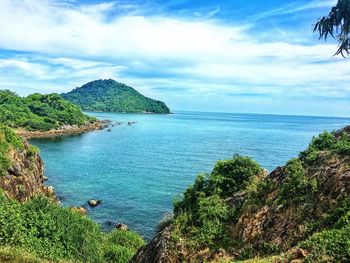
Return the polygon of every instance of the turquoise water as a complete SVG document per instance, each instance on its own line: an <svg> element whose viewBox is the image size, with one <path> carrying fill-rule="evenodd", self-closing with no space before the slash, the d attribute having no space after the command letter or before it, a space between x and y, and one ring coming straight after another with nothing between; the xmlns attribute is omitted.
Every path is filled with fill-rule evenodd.
<svg viewBox="0 0 350 263"><path fill-rule="evenodd" d="M52 139L36 139L31 142L39 147L46 166L46 174L49 178L48 184L53 185L65 206L76 206L85 204L88 199L95 198L104 200L102 205L90 211L89 216L101 224L106 229L114 227L107 222L123 222L146 237L151 237L157 224L167 212L171 211L173 198L191 184L199 172L210 172L217 160L230 158L235 153L251 156L270 171L295 156L306 147L312 137L325 130L334 130L350 124L350 119L337 118L236 114L185 112L178 112L172 115L158 115L94 113L99 119L109 119L123 124L113 127L111 132L97 131L75 136L59 137ZM134 125L128 126L127 121L138 121Z"/></svg>

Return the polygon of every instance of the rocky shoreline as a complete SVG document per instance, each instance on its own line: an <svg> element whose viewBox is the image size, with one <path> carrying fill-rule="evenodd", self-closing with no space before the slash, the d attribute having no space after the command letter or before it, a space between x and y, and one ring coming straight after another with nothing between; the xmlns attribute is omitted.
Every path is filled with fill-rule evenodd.
<svg viewBox="0 0 350 263"><path fill-rule="evenodd" d="M38 138L46 138L58 136L69 135L80 134L86 132L97 130L101 130L108 127L111 122L112 121L106 120L98 120L92 123L88 123L80 126L76 125L66 125L57 130L41 131L27 131L23 129L17 129L16 134L27 139Z"/></svg>

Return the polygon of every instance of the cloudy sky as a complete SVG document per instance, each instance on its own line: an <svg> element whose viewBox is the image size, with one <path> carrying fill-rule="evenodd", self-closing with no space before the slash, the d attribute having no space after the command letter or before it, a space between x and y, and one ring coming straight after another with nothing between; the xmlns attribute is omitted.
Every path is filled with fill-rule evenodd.
<svg viewBox="0 0 350 263"><path fill-rule="evenodd" d="M23 96L37 91L42 93L65 92L92 80L110 78L126 83L148 96L163 100L173 109L205 111L337 116L350 116L350 60L333 56L337 45L333 42L319 41L312 31L312 26L318 18L327 13L336 0L271 0L257 1L235 0L220 1L208 0L154 0L150 1L122 0L118 1L88 0L0 0L0 88L12 90Z"/></svg>

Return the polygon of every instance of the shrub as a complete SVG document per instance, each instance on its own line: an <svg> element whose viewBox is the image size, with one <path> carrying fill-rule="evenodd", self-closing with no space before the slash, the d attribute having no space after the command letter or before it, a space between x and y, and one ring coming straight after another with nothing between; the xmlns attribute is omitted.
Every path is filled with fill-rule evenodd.
<svg viewBox="0 0 350 263"><path fill-rule="evenodd" d="M9 153L10 148L13 148L19 150L24 150L24 145L23 140L14 133L12 129L7 127L0 124L0 176L4 175L10 167L11 166L11 162L8 155Z"/></svg>
<svg viewBox="0 0 350 263"><path fill-rule="evenodd" d="M263 171L259 165L249 157L244 157L239 155L235 155L231 160L223 161L219 161L210 175L204 174L200 175L196 178L195 183L186 190L182 200L175 202L174 207L175 218L174 219L172 235L173 240L180 240L181 236L186 236L188 244L193 247L199 247L203 246L216 247L225 246L226 242L225 223L233 217L238 217L239 209L234 210L229 210L225 200L238 192L247 190L251 184L256 183L255 179L261 175Z"/></svg>
<svg viewBox="0 0 350 263"><path fill-rule="evenodd" d="M299 159L291 159L287 164L285 168L286 172L286 178L281 186L278 199L278 203L286 204L287 203L291 203L296 204L307 201L312 194L317 190L317 180L314 178L309 178L306 174L301 162Z"/></svg>
<svg viewBox="0 0 350 263"><path fill-rule="evenodd" d="M199 199L198 209L196 217L196 224L198 227L198 239L200 243L212 246L216 243L214 242L224 238L225 228L224 224L228 217L228 208L224 200L220 199L220 197L216 195L208 197Z"/></svg>
<svg viewBox="0 0 350 263"><path fill-rule="evenodd" d="M144 245L144 241L138 234L128 231L115 230L110 233L106 235L105 245L103 249L103 257L106 262L114 262L121 263L128 262L136 252L138 248Z"/></svg>
<svg viewBox="0 0 350 263"><path fill-rule="evenodd" d="M263 171L259 164L253 160L249 157L245 157L238 155L234 155L233 160L221 161L217 162L211 175L210 180L210 184L213 189L213 192L217 192L223 198L231 196L234 192L243 191L249 185L256 176L261 175Z"/></svg>
<svg viewBox="0 0 350 263"><path fill-rule="evenodd" d="M86 217L84 217L68 208L63 208L44 197L39 196L23 204L0 196L0 244L20 247L39 256L39 257L54 260L71 260L74 262L103 262L112 258L110 262L127 262L139 246L143 245L143 241L141 237L130 231L115 231L109 234L103 233L98 225Z"/></svg>
<svg viewBox="0 0 350 263"><path fill-rule="evenodd" d="M350 139L348 134L344 132L339 136L337 137L333 134L325 131L318 136L313 138L309 146L305 151L301 152L299 156L302 161L310 165L316 164L318 159L319 154L323 151L328 151L331 153L337 153L343 155L350 155Z"/></svg>
<svg viewBox="0 0 350 263"><path fill-rule="evenodd" d="M335 229L325 230L315 234L311 236L307 241L301 242L300 246L310 252L310 253L304 262L348 262L350 255L350 226L346 226L340 229Z"/></svg>

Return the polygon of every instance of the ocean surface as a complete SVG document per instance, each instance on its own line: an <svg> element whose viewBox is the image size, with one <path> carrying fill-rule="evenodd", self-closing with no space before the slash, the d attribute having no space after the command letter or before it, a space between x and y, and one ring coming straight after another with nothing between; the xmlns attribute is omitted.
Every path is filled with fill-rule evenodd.
<svg viewBox="0 0 350 263"><path fill-rule="evenodd" d="M49 177L48 184L53 185L64 206L78 206L86 204L87 200L94 198L103 200L103 204L89 211L89 216L99 223L106 229L113 229L112 223L122 222L149 239L154 233L156 227L165 214L171 211L173 199L184 191L188 185L192 183L198 173L210 172L217 160L230 158L236 153L253 157L265 168L271 171L277 166L284 165L287 160L298 155L300 151L306 148L312 137L325 130L332 131L350 124L350 119L342 118L240 114L185 112L176 112L171 115L124 114L108 113L89 113L101 119L109 119L115 122L121 122L121 125L113 127L111 133L105 130L86 133L81 135L31 140L33 144L39 147L46 169L45 173ZM137 121L134 125L128 126L127 121Z"/></svg>

